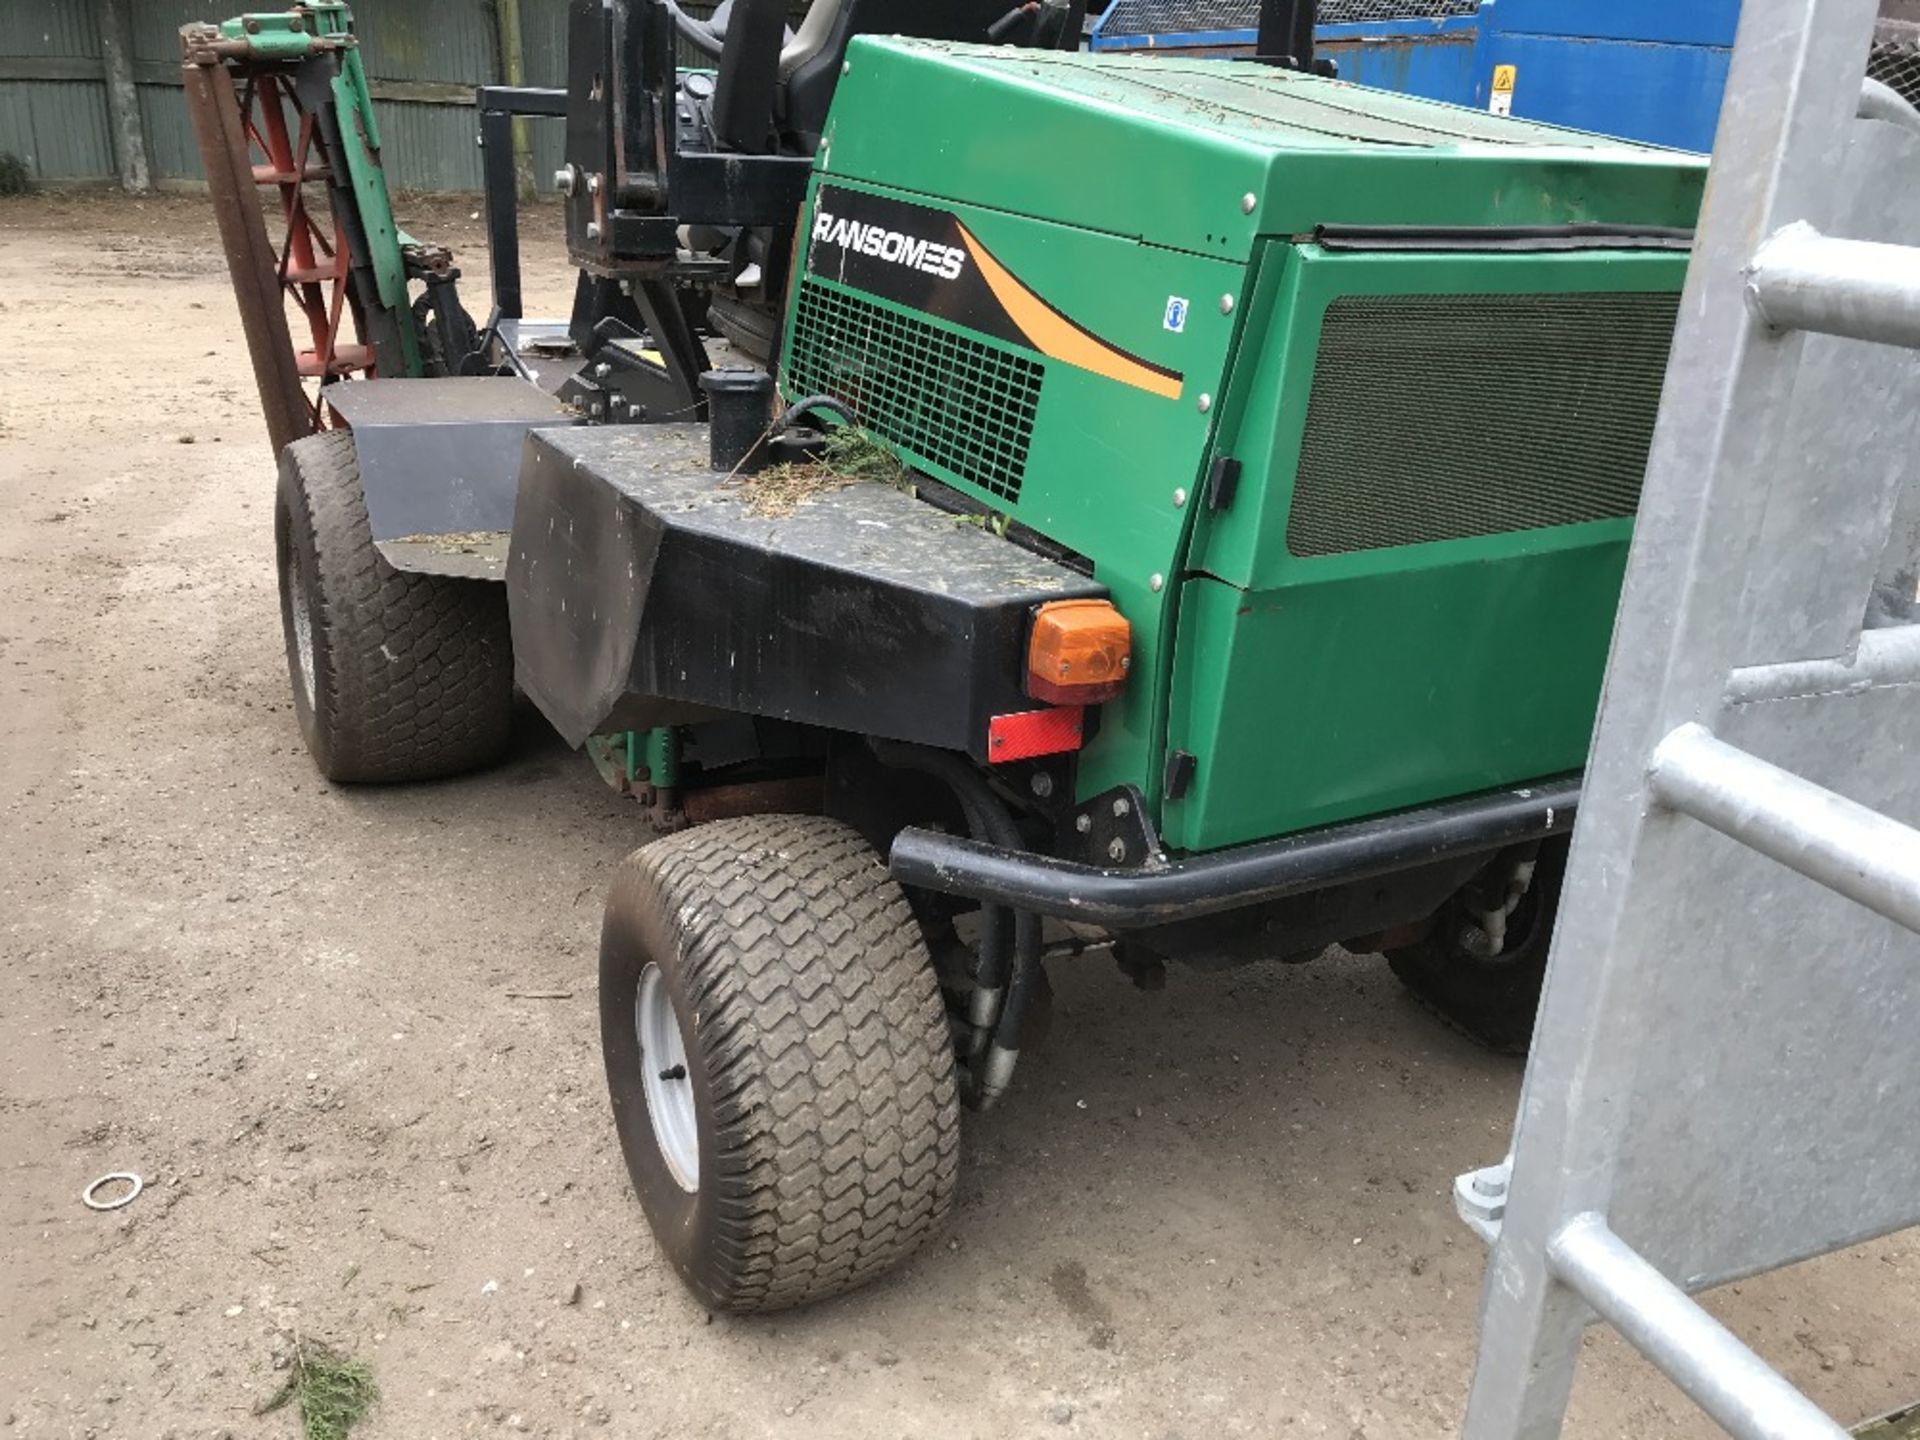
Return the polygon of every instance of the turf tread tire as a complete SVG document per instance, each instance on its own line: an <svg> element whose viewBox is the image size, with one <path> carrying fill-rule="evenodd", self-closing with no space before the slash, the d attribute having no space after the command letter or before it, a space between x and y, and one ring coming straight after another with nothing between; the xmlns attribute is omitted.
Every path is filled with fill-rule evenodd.
<svg viewBox="0 0 1920 1440"><path fill-rule="evenodd" d="M960 1122L952 1043L933 966L904 893L857 831L831 818L775 815L714 822L650 844L628 857L610 893L600 961L603 1040L615 1117L630 1174L663 1251L696 1297L710 1309L750 1314L814 1303L860 1286L906 1260L942 1225L953 1203L960 1152ZM659 964L679 1014L695 1096L700 1148L700 1189L691 1197L671 1178L654 1140L641 1082L632 1003L646 964Z"/></svg>
<svg viewBox="0 0 1920 1440"><path fill-rule="evenodd" d="M1494 1053L1521 1056L1528 1051L1545 976L1553 927L1564 879L1568 842L1550 841L1541 848L1531 889L1515 917L1517 934L1505 954L1491 962L1466 953L1454 938L1467 917L1457 896L1446 904L1431 934L1417 944L1387 953L1390 969L1416 1000L1450 1026Z"/></svg>
<svg viewBox="0 0 1920 1440"><path fill-rule="evenodd" d="M373 543L352 433L333 429L287 445L281 454L275 528L289 669L300 726L322 774L337 782L386 783L434 779L479 768L499 759L511 736L514 671L504 586L486 581L399 571L384 561ZM290 587L307 585L314 668L313 692L308 692L297 650Z"/></svg>

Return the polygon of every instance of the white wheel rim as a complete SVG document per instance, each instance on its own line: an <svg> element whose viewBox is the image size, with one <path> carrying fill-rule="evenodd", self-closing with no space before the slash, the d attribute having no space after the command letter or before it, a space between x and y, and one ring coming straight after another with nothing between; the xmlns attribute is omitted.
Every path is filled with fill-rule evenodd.
<svg viewBox="0 0 1920 1440"><path fill-rule="evenodd" d="M648 964L642 974L633 1009L645 1097L655 1141L676 1182L688 1193L697 1192L699 1176L699 1143L693 1091L682 1034L664 976L656 965Z"/></svg>
<svg viewBox="0 0 1920 1440"><path fill-rule="evenodd" d="M302 696L310 710L314 703L316 684L312 617L303 568L298 550L290 547L288 558L288 606L299 678L302 688Z"/></svg>

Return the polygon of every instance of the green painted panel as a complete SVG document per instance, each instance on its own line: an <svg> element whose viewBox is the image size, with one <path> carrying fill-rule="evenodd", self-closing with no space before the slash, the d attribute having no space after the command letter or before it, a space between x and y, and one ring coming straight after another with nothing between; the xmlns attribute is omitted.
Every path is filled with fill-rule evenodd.
<svg viewBox="0 0 1920 1440"><path fill-rule="evenodd" d="M278 8L260 0L179 0L131 0L128 16L134 64L165 64L177 67L181 60L180 28L191 23L220 23L239 13Z"/></svg>
<svg viewBox="0 0 1920 1440"><path fill-rule="evenodd" d="M1542 416L1606 399L1604 344L1570 354L1555 386L1525 374L1539 339L1528 330L1509 384L1498 377L1499 344L1462 353L1510 407L1532 485L1486 495L1485 531L1533 505L1553 528L1441 538L1345 553L1289 552L1288 520L1322 317L1336 297L1447 296L1445 322L1472 329L1477 304L1507 314L1506 296L1573 291L1663 297L1680 286L1685 260L1669 253L1336 256L1309 242L1316 225L1692 225L1705 172L1700 160L1260 68L1150 58L1060 55L868 38L855 42L820 159L826 182L954 213L1015 275L1076 324L1186 378L1174 403L1050 360L1014 518L1091 559L1136 628L1136 661L1127 697L1105 707L1080 772L1081 795L1129 780L1157 798L1169 745L1199 756L1196 788L1161 814L1173 844L1209 849L1574 767L1584 755L1631 520L1571 523L1542 450ZM1334 501L1319 508L1318 550L1354 529L1342 503L1410 483L1392 462L1399 433L1412 456L1448 423L1385 389L1392 427L1363 468L1331 466ZM1216 419L1245 467L1236 504L1215 524L1195 502L1174 510L1174 491L1198 495ZM1582 442L1605 450L1595 515L1625 516L1638 481L1619 465L1613 430L1589 423ZM1443 477L1470 506L1481 498L1455 455ZM1639 401L1660 361L1641 344ZM1361 337L1362 355L1392 359L1393 341ZM1185 331L1168 329L1168 300L1187 301ZM1474 398L1471 377L1452 376L1446 396ZM1365 433L1349 397L1344 437ZM1591 340L1592 315L1574 313L1572 329ZM1007 135L1046 135L1046 145L1008 145Z"/></svg>
<svg viewBox="0 0 1920 1440"><path fill-rule="evenodd" d="M1055 311L1100 340L1181 375L1178 396L1158 395L1022 346L1017 352L1045 366L1019 498L1011 502L935 463L923 468L1094 562L1094 572L1134 627L1134 681L1121 699L1103 706L1099 733L1083 754L1079 788L1089 794L1122 782L1142 783L1158 767L1165 722L1165 672L1172 617L1167 579L1176 574L1194 506L1175 502L1194 492L1213 417L1198 400L1217 391L1236 324L1217 304L1219 295L1240 293L1246 271L1236 264L937 198L937 192L901 198L954 215L1010 273ZM1193 301L1182 330L1166 328L1169 295ZM1001 349L1006 343L961 325L938 321L941 332L975 337ZM906 316L920 312L853 290L866 304ZM885 369L865 351L857 365ZM854 186L862 194L885 195L875 187Z"/></svg>
<svg viewBox="0 0 1920 1440"><path fill-rule="evenodd" d="M1206 850L1574 769L1584 763L1666 350L1685 257L1665 252L1329 255L1312 246L1274 244L1261 261L1219 431L1219 449L1245 466L1233 505L1198 521L1181 596L1168 744L1197 756L1195 785L1161 817L1170 844ZM1377 312L1328 362L1350 368L1346 410L1335 422L1313 407L1325 316ZM1303 536L1298 501L1310 466L1344 486ZM1433 350L1415 324L1396 329L1401 312L1442 315L1449 348ZM1513 525L1531 507L1560 521ZM1405 544L1392 535L1431 531L1444 536ZM1326 535L1361 537L1331 548Z"/></svg>
<svg viewBox="0 0 1920 1440"><path fill-rule="evenodd" d="M864 37L850 46L850 69L840 84L828 136L835 173L939 193L967 194L1002 209L1178 248L1246 260L1260 235L1301 236L1322 224L1478 225L1589 222L1691 225L1704 183L1706 160L1263 67L1142 56L1050 53ZM1008 136L1044 137L1044 143L1009 143Z"/></svg>
<svg viewBox="0 0 1920 1440"><path fill-rule="evenodd" d="M500 79L493 0L356 0L353 9L369 72L376 82L424 82L475 86ZM238 0L133 0L130 15L139 104L154 175L165 180L202 178L200 162L177 80L180 26L190 22L219 22L260 5ZM113 173L103 86L96 81L0 82L0 149L34 157L38 174L50 179L109 178ZM476 114L471 105L381 100L374 104L384 143L383 159L396 189L433 192L479 190ZM100 52L94 6L74 0L0 0L0 61L96 59ZM563 84L565 0L521 0L533 84ZM562 126L557 122L535 122L537 176L545 180L557 166Z"/></svg>
<svg viewBox="0 0 1920 1440"><path fill-rule="evenodd" d="M1242 461L1243 477L1230 511L1202 517L1193 546L1192 568L1245 587L1266 587L1314 577L1420 567L1430 563L1431 544L1312 557L1290 553L1288 524L1322 332L1329 305L1344 297L1614 295L1678 292L1685 279L1685 254L1617 251L1552 254L1327 254L1316 247L1275 245L1261 271L1218 430L1218 450ZM1503 317L1489 304L1485 332L1443 362L1472 372L1443 376L1417 370L1394 371L1411 353L1417 363L1435 363L1409 346L1395 354L1386 336L1380 362L1381 411L1400 427L1409 470L1429 462L1424 452L1461 442L1451 428L1462 422L1479 428L1488 492L1497 489L1503 466L1518 462L1513 452L1564 443L1580 415L1602 431L1593 443L1617 444L1621 383L1604 325L1575 327L1571 338L1595 341L1587 353L1571 353L1562 374L1545 377L1541 361L1553 338L1538 335L1539 316ZM1470 390L1466 412L1413 413L1424 393L1458 396ZM1657 396L1664 352L1649 375L1632 376L1635 401ZM1503 554L1509 541L1497 535L1481 549ZM1504 327L1532 326L1532 335Z"/></svg>
<svg viewBox="0 0 1920 1440"><path fill-rule="evenodd" d="M1333 578L1252 593L1203 576L1182 585L1170 744L1198 757L1194 781L1185 799L1165 805L1163 825L1169 844L1192 850L1213 849L1579 768L1585 763L1628 545L1630 521L1615 521L1517 537L1508 556L1466 556L1428 568Z"/></svg>
<svg viewBox="0 0 1920 1440"><path fill-rule="evenodd" d="M492 0L435 0L429 5L413 0L353 0L352 9L366 74L377 79L469 84L492 82L499 75L497 26Z"/></svg>
<svg viewBox="0 0 1920 1440"><path fill-rule="evenodd" d="M0 7L0 57L15 59L35 57L97 58L102 54L96 7L76 0L6 0Z"/></svg>
<svg viewBox="0 0 1920 1440"><path fill-rule="evenodd" d="M102 83L79 81L0 81L0 151L19 155L36 178L55 180L111 178L115 173L108 128L105 89Z"/></svg>
<svg viewBox="0 0 1920 1440"><path fill-rule="evenodd" d="M136 92L142 123L146 134L150 169L154 178L164 180L203 179L203 169L197 144L186 109L183 89L173 85L138 84Z"/></svg>
<svg viewBox="0 0 1920 1440"><path fill-rule="evenodd" d="M481 154L476 142L478 112L467 106L375 100L374 107L382 137L382 163L387 172L389 185L397 192L477 192L482 187ZM424 236L430 240L444 237Z"/></svg>

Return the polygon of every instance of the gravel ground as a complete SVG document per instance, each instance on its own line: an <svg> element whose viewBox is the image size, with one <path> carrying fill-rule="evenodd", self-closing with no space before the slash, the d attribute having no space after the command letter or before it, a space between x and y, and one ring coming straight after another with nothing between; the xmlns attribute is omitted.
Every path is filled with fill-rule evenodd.
<svg viewBox="0 0 1920 1440"><path fill-rule="evenodd" d="M961 1206L947 1236L905 1272L840 1303L772 1320L734 1321L699 1312L657 1259L613 1146L597 1056L594 979L599 898L620 855L643 838L636 816L528 712L508 764L458 783L372 791L329 788L308 765L289 710L270 563L271 461L205 200L40 199L0 202L0 1218L0 1433L34 1436L294 1436L290 1413L254 1418L294 1334L326 1340L372 1363L384 1396L363 1433L374 1440L523 1432L548 1436L1312 1436L1388 1440L1455 1433L1471 1368L1482 1255L1447 1203L1451 1175L1501 1153L1521 1072L1474 1049L1409 1004L1374 956L1172 979L1144 996L1097 957L1060 967L1053 1033L994 1116L969 1119ZM1839 1416L1858 1420L1920 1395L1920 1252L1911 1233L1717 1293L1712 1307ZM1570 1435L1701 1438L1717 1433L1610 1336L1590 1337ZM403 204L403 221L483 265L470 206ZM147 1176L147 1192L112 1215L83 1209L80 1187L117 1168ZM557 305L566 285L548 213L530 226L534 291Z"/></svg>

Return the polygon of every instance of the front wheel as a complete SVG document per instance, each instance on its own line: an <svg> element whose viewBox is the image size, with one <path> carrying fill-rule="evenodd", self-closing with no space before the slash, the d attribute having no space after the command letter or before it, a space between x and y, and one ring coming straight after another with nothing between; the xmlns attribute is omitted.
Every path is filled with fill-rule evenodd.
<svg viewBox="0 0 1920 1440"><path fill-rule="evenodd" d="M603 1052L616 1127L629 1174L660 1248L698 1300L710 1309L749 1314L815 1302L864 1284L912 1255L950 1211L959 1165L959 1112L952 1046L933 965L905 895L858 832L830 818L774 815L716 822L654 842L627 858L609 896L602 935L600 989Z"/></svg>
<svg viewBox="0 0 1920 1440"><path fill-rule="evenodd" d="M398 571L380 555L372 539L353 435L336 429L298 439L281 453L275 511L275 537L283 628L295 709L304 740L325 777L339 782L391 782L429 779L477 768L498 759L510 739L514 669L504 587L495 582Z"/></svg>
<svg viewBox="0 0 1920 1440"><path fill-rule="evenodd" d="M1387 953L1390 968L1415 997L1470 1037L1500 1053L1523 1054L1528 1047L1539 1002L1565 870L1568 842L1563 839L1546 842L1537 852L1528 886L1503 921L1498 952L1489 954L1487 919L1516 865L1529 862L1509 852L1497 858L1477 880L1445 904L1426 938L1414 945Z"/></svg>

